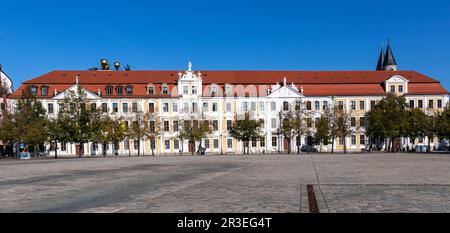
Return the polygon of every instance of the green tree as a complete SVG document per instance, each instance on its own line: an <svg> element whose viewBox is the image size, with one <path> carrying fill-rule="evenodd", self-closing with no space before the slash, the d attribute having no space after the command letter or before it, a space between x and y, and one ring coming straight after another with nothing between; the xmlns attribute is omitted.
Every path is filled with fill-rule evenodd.
<svg viewBox="0 0 450 233"><path fill-rule="evenodd" d="M146 116L148 116L149 125L149 129L147 137L150 142L151 152L152 150L152 156L155 156L155 148L157 139L161 136L162 132L163 129L161 120L158 117L156 113L150 113ZM180 132L178 137L183 137L179 135L182 135ZM183 141L181 141L181 142L183 146Z"/></svg>
<svg viewBox="0 0 450 233"><path fill-rule="evenodd" d="M327 107L325 110L324 115L328 121L329 123L329 135L332 145L331 153L334 153L334 145L339 133L338 128L338 115L336 111L334 110L338 108L339 107Z"/></svg>
<svg viewBox="0 0 450 233"><path fill-rule="evenodd" d="M408 121L409 123L407 129L407 136L412 140L413 144L413 149L415 146L415 142L417 138L421 137L425 137L425 133L427 125L426 122L427 120L427 116L421 109L415 108L408 111Z"/></svg>
<svg viewBox="0 0 450 233"><path fill-rule="evenodd" d="M255 120L251 120L249 115L250 114L246 113L244 119L239 119L235 121L230 131L230 135L234 138L244 143L244 154L246 154L246 147L247 149L247 154L249 154L249 145L250 141L255 141L259 139L260 137L259 131L260 125L260 123Z"/></svg>
<svg viewBox="0 0 450 233"><path fill-rule="evenodd" d="M191 148L190 148L192 155L194 155L196 147L196 142L199 141L201 147L201 141L207 134L211 132L211 127L208 121L204 120L205 119L201 116L202 117L198 118L191 117L180 122L180 137L184 139L188 140L189 144Z"/></svg>
<svg viewBox="0 0 450 233"><path fill-rule="evenodd" d="M428 148L427 146L427 151L430 152L431 148L431 141L433 141L438 134L439 136L439 128L438 130L439 124L439 115L438 113L430 110L428 114L426 114L425 122L426 126L424 131L424 135L428 138L428 144L427 142Z"/></svg>
<svg viewBox="0 0 450 233"><path fill-rule="evenodd" d="M47 122L46 112L41 103L31 91L31 86L27 86L22 92L21 98L18 100L16 111L12 114L13 124L13 128L11 132L12 136L16 139L17 142L26 144L25 151L29 151L31 147L36 156L37 147L44 144L47 140L47 133L46 129Z"/></svg>
<svg viewBox="0 0 450 233"><path fill-rule="evenodd" d="M288 154L291 154L292 150L291 145L291 143L296 134L295 130L297 125L297 120L296 122L295 113L291 110L289 110L284 112L280 113L280 118L281 126L280 130L285 139L288 143Z"/></svg>
<svg viewBox="0 0 450 233"><path fill-rule="evenodd" d="M337 108L336 110L335 108L336 117L337 135L343 138L344 146L344 153L347 153L346 138L352 134L354 133L354 131L351 125L351 114L347 113L345 109L341 109Z"/></svg>
<svg viewBox="0 0 450 233"><path fill-rule="evenodd" d="M328 144L330 141L331 130L330 127L330 121L326 115L322 115L316 123L315 126L316 130L315 137L317 143L320 144L320 151L322 152L323 145L328 145Z"/></svg>
<svg viewBox="0 0 450 233"><path fill-rule="evenodd" d="M130 124L128 130L127 134L127 138L137 142L138 154L137 156L140 157L141 153L141 141L144 141L150 138L151 138L151 133L149 123L149 114L146 114L141 111L138 111L134 113L127 116L126 118ZM154 153L153 150L152 153Z"/></svg>
<svg viewBox="0 0 450 233"><path fill-rule="evenodd" d="M290 124L293 130L294 134L297 138L298 141L296 143L297 149L297 153L300 154L301 150L301 139L307 132L306 122L307 114L306 109L304 105L301 100L299 100L295 102L295 107L292 112L292 120Z"/></svg>
<svg viewBox="0 0 450 233"><path fill-rule="evenodd" d="M437 126L438 124L437 131L438 137L442 140L450 140L450 109L448 108L446 108L438 117Z"/></svg>

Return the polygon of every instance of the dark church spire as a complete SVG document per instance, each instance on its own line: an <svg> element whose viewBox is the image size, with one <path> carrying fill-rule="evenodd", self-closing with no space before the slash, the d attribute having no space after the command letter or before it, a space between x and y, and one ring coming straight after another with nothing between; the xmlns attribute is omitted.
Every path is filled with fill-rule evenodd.
<svg viewBox="0 0 450 233"><path fill-rule="evenodd" d="M392 51L389 40L388 41L388 45L383 65L385 70L390 71L396 71L397 69L397 64Z"/></svg>
<svg viewBox="0 0 450 233"><path fill-rule="evenodd" d="M382 45L381 50L377 66L376 71L383 71L384 69L384 58L385 56L383 47Z"/></svg>

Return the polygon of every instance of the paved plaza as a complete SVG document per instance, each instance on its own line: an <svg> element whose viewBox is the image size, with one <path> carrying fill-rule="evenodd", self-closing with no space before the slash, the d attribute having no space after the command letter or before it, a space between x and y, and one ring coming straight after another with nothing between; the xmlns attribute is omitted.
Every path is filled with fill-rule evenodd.
<svg viewBox="0 0 450 233"><path fill-rule="evenodd" d="M320 213L423 212L450 212L450 155L446 154L361 154L345 155L315 154L313 155L259 155L245 156L163 157L87 159L18 161L6 160L0 161L0 212L78 212L87 213L91 212L112 213L120 212L173 213L187 212L218 213L238 212L251 213L255 212L270 213L309 213L307 185L313 185Z"/></svg>

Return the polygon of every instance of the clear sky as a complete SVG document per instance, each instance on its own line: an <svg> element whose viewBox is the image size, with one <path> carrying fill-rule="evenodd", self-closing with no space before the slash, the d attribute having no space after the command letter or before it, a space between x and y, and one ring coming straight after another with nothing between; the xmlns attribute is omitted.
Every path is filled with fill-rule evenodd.
<svg viewBox="0 0 450 233"><path fill-rule="evenodd" d="M380 0L371 2L343 0L336 1L238 0L190 0L140 1L136 0L118 1L62 1L0 0L0 62L9 76L14 80L15 88L22 82L53 70L83 70L97 65L103 56L112 62L118 60L124 64L129 63L133 70L186 70L189 58L197 70L374 70L382 42L390 39L400 70L415 70L442 81L445 87L450 91L450 0L406 1Z"/></svg>

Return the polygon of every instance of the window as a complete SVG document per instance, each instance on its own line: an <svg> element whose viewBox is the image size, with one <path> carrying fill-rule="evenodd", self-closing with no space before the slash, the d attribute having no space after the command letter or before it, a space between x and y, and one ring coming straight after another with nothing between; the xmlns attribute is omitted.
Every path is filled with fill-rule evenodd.
<svg viewBox="0 0 450 233"><path fill-rule="evenodd" d="M263 137L261 138L260 139L260 147L265 147L265 138Z"/></svg>
<svg viewBox="0 0 450 233"><path fill-rule="evenodd" d="M343 101L339 101L338 104L338 106L339 110L343 110L344 108L344 102Z"/></svg>
<svg viewBox="0 0 450 233"><path fill-rule="evenodd" d="M315 110L318 111L320 110L320 102L319 101L315 101Z"/></svg>
<svg viewBox="0 0 450 233"><path fill-rule="evenodd" d="M263 112L265 111L265 103L263 102L261 102L259 103L260 107L260 111Z"/></svg>
<svg viewBox="0 0 450 233"><path fill-rule="evenodd" d="M137 113L138 111L138 104L136 103L132 103L132 111L133 113Z"/></svg>
<svg viewBox="0 0 450 233"><path fill-rule="evenodd" d="M219 131L219 124L217 120L214 120L213 123L213 131Z"/></svg>
<svg viewBox="0 0 450 233"><path fill-rule="evenodd" d="M97 106L96 103L91 103L91 111L93 111L97 110Z"/></svg>
<svg viewBox="0 0 450 233"><path fill-rule="evenodd" d="M366 145L366 139L365 135L360 135L360 145Z"/></svg>
<svg viewBox="0 0 450 233"><path fill-rule="evenodd" d="M251 105L251 111L254 111L255 113L256 109L256 102L252 102Z"/></svg>
<svg viewBox="0 0 450 233"><path fill-rule="evenodd" d="M192 103L192 106L193 112L197 112L198 111L198 107L196 106L198 106L196 102Z"/></svg>
<svg viewBox="0 0 450 233"><path fill-rule="evenodd" d="M217 112L218 110L218 104L217 103L213 103L212 106L212 110L213 112Z"/></svg>
<svg viewBox="0 0 450 233"><path fill-rule="evenodd" d="M265 129L265 120L264 119L260 119L260 127L261 129Z"/></svg>
<svg viewBox="0 0 450 233"><path fill-rule="evenodd" d="M179 122L178 121L174 121L173 124L174 132L178 132L179 130Z"/></svg>
<svg viewBox="0 0 450 233"><path fill-rule="evenodd" d="M167 113L168 111L169 113L169 103L163 103L163 112Z"/></svg>
<svg viewBox="0 0 450 233"><path fill-rule="evenodd" d="M165 150L170 150L170 140L165 140Z"/></svg>
<svg viewBox="0 0 450 233"><path fill-rule="evenodd" d="M209 139L205 139L205 149L210 149L210 140Z"/></svg>
<svg viewBox="0 0 450 233"><path fill-rule="evenodd" d="M257 142L258 141L254 140L252 142L252 147L255 148L257 147Z"/></svg>
<svg viewBox="0 0 450 233"><path fill-rule="evenodd" d="M423 100L418 100L418 106L419 108L423 108Z"/></svg>
<svg viewBox="0 0 450 233"><path fill-rule="evenodd" d="M113 113L118 113L118 107L119 109L118 104L118 103L113 103Z"/></svg>
<svg viewBox="0 0 450 233"><path fill-rule="evenodd" d="M351 127L356 127L356 118L355 117L351 117Z"/></svg>
<svg viewBox="0 0 450 233"><path fill-rule="evenodd" d="M391 85L390 87L390 91L391 93L395 93L395 85Z"/></svg>
<svg viewBox="0 0 450 233"><path fill-rule="evenodd" d="M344 137L339 137L339 143L340 145L344 145L344 140L345 142Z"/></svg>
<svg viewBox="0 0 450 233"><path fill-rule="evenodd" d="M351 143L352 145L356 145L357 141L357 139L356 135L352 135L351 138Z"/></svg>
<svg viewBox="0 0 450 233"><path fill-rule="evenodd" d="M243 102L242 105L242 110L243 112L247 112L248 110L248 103L247 102Z"/></svg>
<svg viewBox="0 0 450 233"><path fill-rule="evenodd" d="M196 95L197 93L197 86L192 86L192 95Z"/></svg>
<svg viewBox="0 0 450 233"><path fill-rule="evenodd" d="M399 93L403 93L404 92L403 85L399 85L398 87L398 91Z"/></svg>
<svg viewBox="0 0 450 233"><path fill-rule="evenodd" d="M307 110L312 110L312 105L311 101L307 101Z"/></svg>
<svg viewBox="0 0 450 233"><path fill-rule="evenodd" d="M113 93L113 87L109 85L110 86L107 86L105 90L106 90L106 94L107 96L111 96Z"/></svg>
<svg viewBox="0 0 450 233"><path fill-rule="evenodd" d="M277 120L278 119L275 118L271 119L271 123L272 129L276 129L277 127Z"/></svg>
<svg viewBox="0 0 450 233"><path fill-rule="evenodd" d="M35 86L31 86L31 94L33 95L37 95L37 89L39 89Z"/></svg>
<svg viewBox="0 0 450 233"><path fill-rule="evenodd" d="M356 101L351 101L351 110L356 110Z"/></svg>
<svg viewBox="0 0 450 233"><path fill-rule="evenodd" d="M67 143L61 143L61 151L67 151Z"/></svg>
<svg viewBox="0 0 450 233"><path fill-rule="evenodd" d="M233 147L233 139L227 139L227 148L232 149Z"/></svg>
<svg viewBox="0 0 450 233"><path fill-rule="evenodd" d="M130 145L129 140L125 140L124 143L124 148L125 150L129 150L130 149Z"/></svg>
<svg viewBox="0 0 450 233"><path fill-rule="evenodd" d="M116 94L120 96L123 95L123 87L121 86L117 86L116 89Z"/></svg>
<svg viewBox="0 0 450 233"><path fill-rule="evenodd" d="M152 96L155 92L154 91L154 86L150 85L147 87L147 90L148 94L152 94Z"/></svg>
<svg viewBox="0 0 450 233"><path fill-rule="evenodd" d="M217 86L215 85L211 85L211 94L217 94Z"/></svg>
<svg viewBox="0 0 450 233"><path fill-rule="evenodd" d="M155 104L153 103L149 103L149 111L150 113L154 113L155 111Z"/></svg>
<svg viewBox="0 0 450 233"><path fill-rule="evenodd" d="M122 105L122 109L123 113L128 113L128 103L123 103Z"/></svg>
<svg viewBox="0 0 450 233"><path fill-rule="evenodd" d="M328 102L327 101L323 101L323 104L322 109L325 110L328 108Z"/></svg>
<svg viewBox="0 0 450 233"><path fill-rule="evenodd" d="M433 100L429 100L429 108L432 109L434 108L434 101Z"/></svg>
<svg viewBox="0 0 450 233"><path fill-rule="evenodd" d="M54 107L52 103L49 103L48 106L48 114L53 114L54 112Z"/></svg>
<svg viewBox="0 0 450 233"><path fill-rule="evenodd" d="M151 140L150 143L151 149L154 149L152 150L156 149L156 140Z"/></svg>
<svg viewBox="0 0 450 233"><path fill-rule="evenodd" d="M365 127L366 123L365 121L365 117L360 117L360 125L361 127Z"/></svg>
<svg viewBox="0 0 450 233"><path fill-rule="evenodd" d="M139 141L138 140L134 140L134 150L139 150Z"/></svg>
<svg viewBox="0 0 450 233"><path fill-rule="evenodd" d="M164 130L165 132L169 132L170 130L170 125L169 121L164 121Z"/></svg>
<svg viewBox="0 0 450 233"><path fill-rule="evenodd" d="M277 137L272 137L272 147L277 147Z"/></svg>
<svg viewBox="0 0 450 233"><path fill-rule="evenodd" d="M189 87L187 86L183 86L183 93L184 95L188 95L189 93Z"/></svg>
<svg viewBox="0 0 450 233"><path fill-rule="evenodd" d="M214 149L218 149L219 147L219 139L214 139L213 142Z"/></svg>
<svg viewBox="0 0 450 233"><path fill-rule="evenodd" d="M41 95L43 96L47 96L48 94L48 87L46 86L42 86L41 89Z"/></svg>
<svg viewBox="0 0 450 233"><path fill-rule="evenodd" d="M231 120L227 120L227 131L231 131L233 126L233 121Z"/></svg>
<svg viewBox="0 0 450 233"><path fill-rule="evenodd" d="M167 84L163 84L162 87L162 92L160 93L165 94L169 94L169 89Z"/></svg>
<svg viewBox="0 0 450 233"><path fill-rule="evenodd" d="M229 102L227 102L226 105L226 111L228 112L232 112L232 104Z"/></svg>
<svg viewBox="0 0 450 233"><path fill-rule="evenodd" d="M437 106L440 110L443 106L442 103L442 100L438 100L437 102Z"/></svg>
<svg viewBox="0 0 450 233"><path fill-rule="evenodd" d="M188 113L189 111L189 103L185 102L183 108L183 112Z"/></svg>
<svg viewBox="0 0 450 233"><path fill-rule="evenodd" d="M306 121L308 129L309 128L313 127L312 126L312 119L311 118L307 118Z"/></svg>
<svg viewBox="0 0 450 233"><path fill-rule="evenodd" d="M288 111L289 109L289 103L287 102L283 102L283 109L284 111Z"/></svg>
<svg viewBox="0 0 450 233"><path fill-rule="evenodd" d="M180 141L176 139L174 141L174 148L175 150L179 150L180 146Z"/></svg>
<svg viewBox="0 0 450 233"><path fill-rule="evenodd" d="M130 85L129 84L126 88L126 94L128 95L132 95L133 93L133 87Z"/></svg>
<svg viewBox="0 0 450 233"><path fill-rule="evenodd" d="M154 121L150 121L149 124L149 128L150 132L155 133L156 129L156 122Z"/></svg>
<svg viewBox="0 0 450 233"><path fill-rule="evenodd" d="M228 85L225 86L225 91L227 95L231 95L232 93L232 86Z"/></svg>
<svg viewBox="0 0 450 233"><path fill-rule="evenodd" d="M174 113L178 112L178 103L174 102L176 103L172 103L172 108L173 112L176 112Z"/></svg>
<svg viewBox="0 0 450 233"><path fill-rule="evenodd" d="M102 103L101 108L103 113L107 113L108 111L108 104L106 103Z"/></svg>
<svg viewBox="0 0 450 233"><path fill-rule="evenodd" d="M276 108L276 102L271 102L271 111L276 111L277 106Z"/></svg>
<svg viewBox="0 0 450 233"><path fill-rule="evenodd" d="M415 104L414 100L410 100L409 102L409 106L411 109L415 108Z"/></svg>
<svg viewBox="0 0 450 233"><path fill-rule="evenodd" d="M360 110L365 110L365 101L360 101Z"/></svg>
<svg viewBox="0 0 450 233"><path fill-rule="evenodd" d="M371 109L374 109L376 105L376 102L375 101L371 101Z"/></svg>

